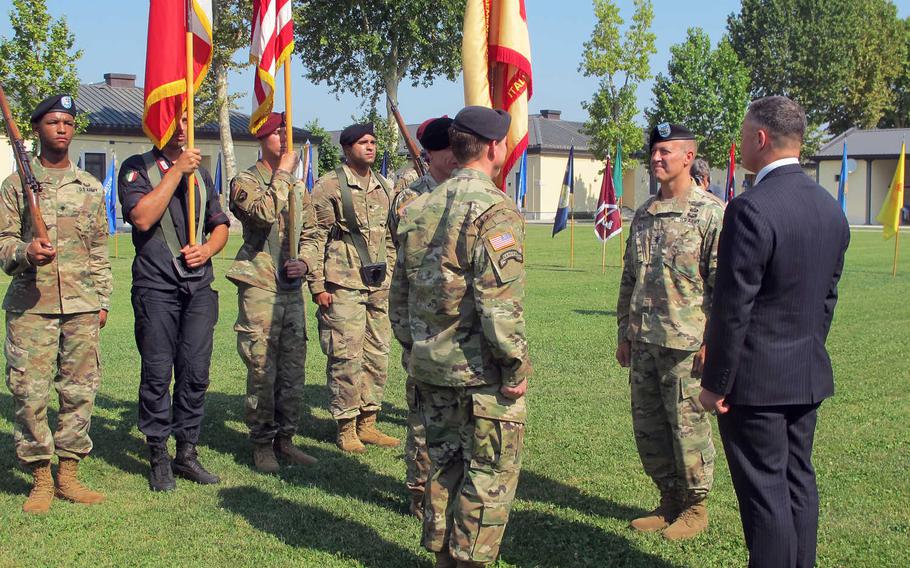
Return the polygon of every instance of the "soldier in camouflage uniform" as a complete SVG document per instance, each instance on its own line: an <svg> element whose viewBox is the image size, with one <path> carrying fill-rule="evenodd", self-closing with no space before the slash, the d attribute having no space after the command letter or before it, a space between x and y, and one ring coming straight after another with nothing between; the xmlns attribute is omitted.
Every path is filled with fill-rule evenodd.
<svg viewBox="0 0 910 568"><path fill-rule="evenodd" d="M268 474L279 471L277 455L292 463L305 465L315 463L316 459L294 446L292 440L297 430L304 379L307 342L302 278L311 262L291 254L288 234L295 234L297 242L314 230L315 216L310 198L303 183L293 176L297 154L286 151L284 116L272 112L256 132L263 156L254 166L236 176L231 182L230 209L243 225L243 245L226 277L238 286L238 317L235 327L238 351L248 370L245 416L253 446L253 457L255 468ZM288 229L291 197L295 200L293 230Z"/></svg>
<svg viewBox="0 0 910 568"><path fill-rule="evenodd" d="M317 314L321 347L327 358L327 381L330 393L330 411L338 425L337 446L346 452L361 453L365 451L364 443L388 447L398 446L400 441L377 430L376 423L387 378L391 333L388 315L388 296L395 251L388 225L391 191L385 179L370 170L376 156L376 142L372 124L355 124L345 129L339 138L347 163L321 177L314 187L312 196L316 217L315 231L305 236L301 245L306 259L313 259L307 278L313 299L319 306ZM350 196L350 212L346 214L345 193Z"/></svg>
<svg viewBox="0 0 910 568"><path fill-rule="evenodd" d="M714 284L718 238L722 227L723 203L697 186L689 175L696 148L694 137L684 126L660 124L651 133L651 171L661 184L659 193L644 203L634 214L628 239L617 307L618 333L617 359L623 367L631 366L630 377L633 426L639 454L646 473L653 479L661 494L660 504L650 515L631 521L632 528L642 531L662 531L665 537L672 540L694 537L707 527L708 519L704 502L712 486L715 455L709 417L698 402L700 372L704 361L703 337Z"/></svg>
<svg viewBox="0 0 910 568"><path fill-rule="evenodd" d="M433 190L436 186L449 178L457 164L450 148L448 130L453 120L445 116L439 118L426 120L417 130L417 137L426 154L429 172L398 192L393 200L390 221L393 233L397 230L400 212L414 199ZM410 511L419 518L423 519L423 503L430 462L426 447L425 430L417 411L415 379L409 375L406 384L406 398L408 406L407 433L405 444L406 478L406 485L411 495ZM407 373L408 367L408 350L403 350L402 365Z"/></svg>
<svg viewBox="0 0 910 568"><path fill-rule="evenodd" d="M58 95L40 103L30 119L40 144L39 156L31 160L31 169L43 188L38 197L49 239L38 238L31 221L18 173L7 177L0 190L0 261L5 272L13 277L2 305L7 315L5 354L7 385L13 396L15 413L14 435L17 458L33 472L34 486L22 510L32 513L47 512L55 495L80 504L102 503L104 496L81 485L77 478L78 464L93 449L89 431L95 396L101 381L99 330L106 323L112 289L112 276L107 253L108 226L103 189L97 179L74 166L67 154L74 132L75 105L69 95ZM47 418L50 385L54 384L59 402L57 430L52 435ZM50 462L54 454L60 459L55 492Z"/></svg>
<svg viewBox="0 0 910 568"><path fill-rule="evenodd" d="M404 206L398 231L399 253L392 286L391 317L395 334L408 354L408 375L415 380L417 411L425 428L431 467L425 498L423 545L436 554L437 566L482 566L496 560L519 477L527 411L524 396L531 371L523 314L524 277L522 220L515 206L491 181L506 161L505 137L510 123L509 114L481 107L466 107L456 117L450 130L452 149L459 165L449 180Z"/></svg>

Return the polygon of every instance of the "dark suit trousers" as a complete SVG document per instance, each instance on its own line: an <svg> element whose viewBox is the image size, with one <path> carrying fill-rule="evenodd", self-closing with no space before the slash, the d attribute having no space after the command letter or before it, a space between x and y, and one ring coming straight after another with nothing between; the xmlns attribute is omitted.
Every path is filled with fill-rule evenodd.
<svg viewBox="0 0 910 568"><path fill-rule="evenodd" d="M718 416L719 428L739 505L745 539L750 555L749 568L809 568L815 565L819 502L814 471L811 458L818 404L808 405L755 406L732 405L729 412Z"/></svg>

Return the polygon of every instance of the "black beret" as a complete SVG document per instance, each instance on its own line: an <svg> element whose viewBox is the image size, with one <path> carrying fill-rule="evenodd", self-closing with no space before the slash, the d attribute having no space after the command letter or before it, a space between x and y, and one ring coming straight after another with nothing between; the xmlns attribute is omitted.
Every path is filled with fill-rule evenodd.
<svg viewBox="0 0 910 568"><path fill-rule="evenodd" d="M361 124L354 124L346 128L341 132L339 140L342 146L349 146L354 144L364 136L368 134L375 137L373 123L365 123Z"/></svg>
<svg viewBox="0 0 910 568"><path fill-rule="evenodd" d="M510 115L502 109L493 109L481 106L468 106L459 111L453 122L452 127L459 131L469 133L490 141L497 141L503 139L508 132L511 121Z"/></svg>
<svg viewBox="0 0 910 568"><path fill-rule="evenodd" d="M419 140L424 149L428 151L433 151L444 150L450 146L448 131L454 120L446 116L429 121L426 125L420 135Z"/></svg>
<svg viewBox="0 0 910 568"><path fill-rule="evenodd" d="M61 94L49 97L40 102L36 107L30 118L31 123L36 123L46 114L50 112L63 112L75 117L77 112L74 100L70 95Z"/></svg>
<svg viewBox="0 0 910 568"><path fill-rule="evenodd" d="M664 122L657 125L651 130L649 141L649 150L656 143L664 141L677 140L695 140L695 135L688 129L684 126L677 124L673 124Z"/></svg>

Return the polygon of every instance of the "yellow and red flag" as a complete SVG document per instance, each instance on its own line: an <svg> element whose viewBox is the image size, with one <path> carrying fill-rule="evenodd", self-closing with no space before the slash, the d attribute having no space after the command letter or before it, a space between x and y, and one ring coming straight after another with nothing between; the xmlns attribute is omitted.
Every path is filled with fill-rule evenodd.
<svg viewBox="0 0 910 568"><path fill-rule="evenodd" d="M900 226L900 218L901 210L904 206L905 159L905 144L902 145L897 167L892 180L889 191L881 209L877 217L877 221L883 225L883 237L888 240L896 235Z"/></svg>
<svg viewBox="0 0 910 568"><path fill-rule="evenodd" d="M250 62L256 64L253 95L253 109L250 122L250 130L254 135L265 121L273 108L275 85L275 75L278 68L290 59L294 46L293 35L292 4L291 0L253 0L253 8Z"/></svg>
<svg viewBox="0 0 910 568"><path fill-rule="evenodd" d="M508 173L520 158L528 144L528 102L532 95L532 78L530 44L524 0L467 0L464 21L462 52L464 76L465 104L484 106L506 110L512 119L507 138L508 156L497 183L503 190Z"/></svg>
<svg viewBox="0 0 910 568"><path fill-rule="evenodd" d="M187 72L186 33L188 29L193 33L193 91L197 90L207 74L212 59L212 0L150 0L144 96L143 129L148 137L160 148L167 144L174 132L177 121L186 108Z"/></svg>

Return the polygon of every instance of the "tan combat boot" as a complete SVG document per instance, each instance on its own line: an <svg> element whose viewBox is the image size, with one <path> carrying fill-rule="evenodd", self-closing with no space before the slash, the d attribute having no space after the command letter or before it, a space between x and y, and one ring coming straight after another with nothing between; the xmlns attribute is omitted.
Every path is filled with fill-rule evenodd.
<svg viewBox="0 0 910 568"><path fill-rule="evenodd" d="M338 419L338 431L336 443L339 448L344 451L350 453L365 453L366 449L358 436L357 430L356 419L352 418L348 419Z"/></svg>
<svg viewBox="0 0 910 568"><path fill-rule="evenodd" d="M274 446L275 454L288 462L299 465L312 465L318 462L318 459L306 453L294 445L290 437L279 436L275 439Z"/></svg>
<svg viewBox="0 0 910 568"><path fill-rule="evenodd" d="M663 531L663 536L669 540L673 541L693 538L705 530L708 525L708 515L704 500L697 501L689 501L687 506L670 526Z"/></svg>
<svg viewBox="0 0 910 568"><path fill-rule="evenodd" d="M362 443L377 445L383 447L398 447L400 443L399 439L386 435L376 428L377 412L369 412L361 413L357 420L357 434Z"/></svg>
<svg viewBox="0 0 910 568"><path fill-rule="evenodd" d="M77 477L79 460L70 458L60 458L58 471L56 491L56 497L70 501L74 503L91 505L101 503L105 500L105 496L101 493L90 490L81 484Z"/></svg>
<svg viewBox="0 0 910 568"><path fill-rule="evenodd" d="M54 483L51 471L50 461L44 460L29 465L33 476L33 486L27 499L22 508L23 512L35 514L45 513L49 511L54 495Z"/></svg>
<svg viewBox="0 0 910 568"><path fill-rule="evenodd" d="M260 472L265 473L276 473L280 470L274 451L272 443L268 442L264 443L254 443L253 454L254 468Z"/></svg>
<svg viewBox="0 0 910 568"><path fill-rule="evenodd" d="M653 532L665 529L674 521L679 513L681 507L678 499L673 493L667 492L662 492L660 503L657 508L645 516L632 520L630 524L631 528L641 532Z"/></svg>

